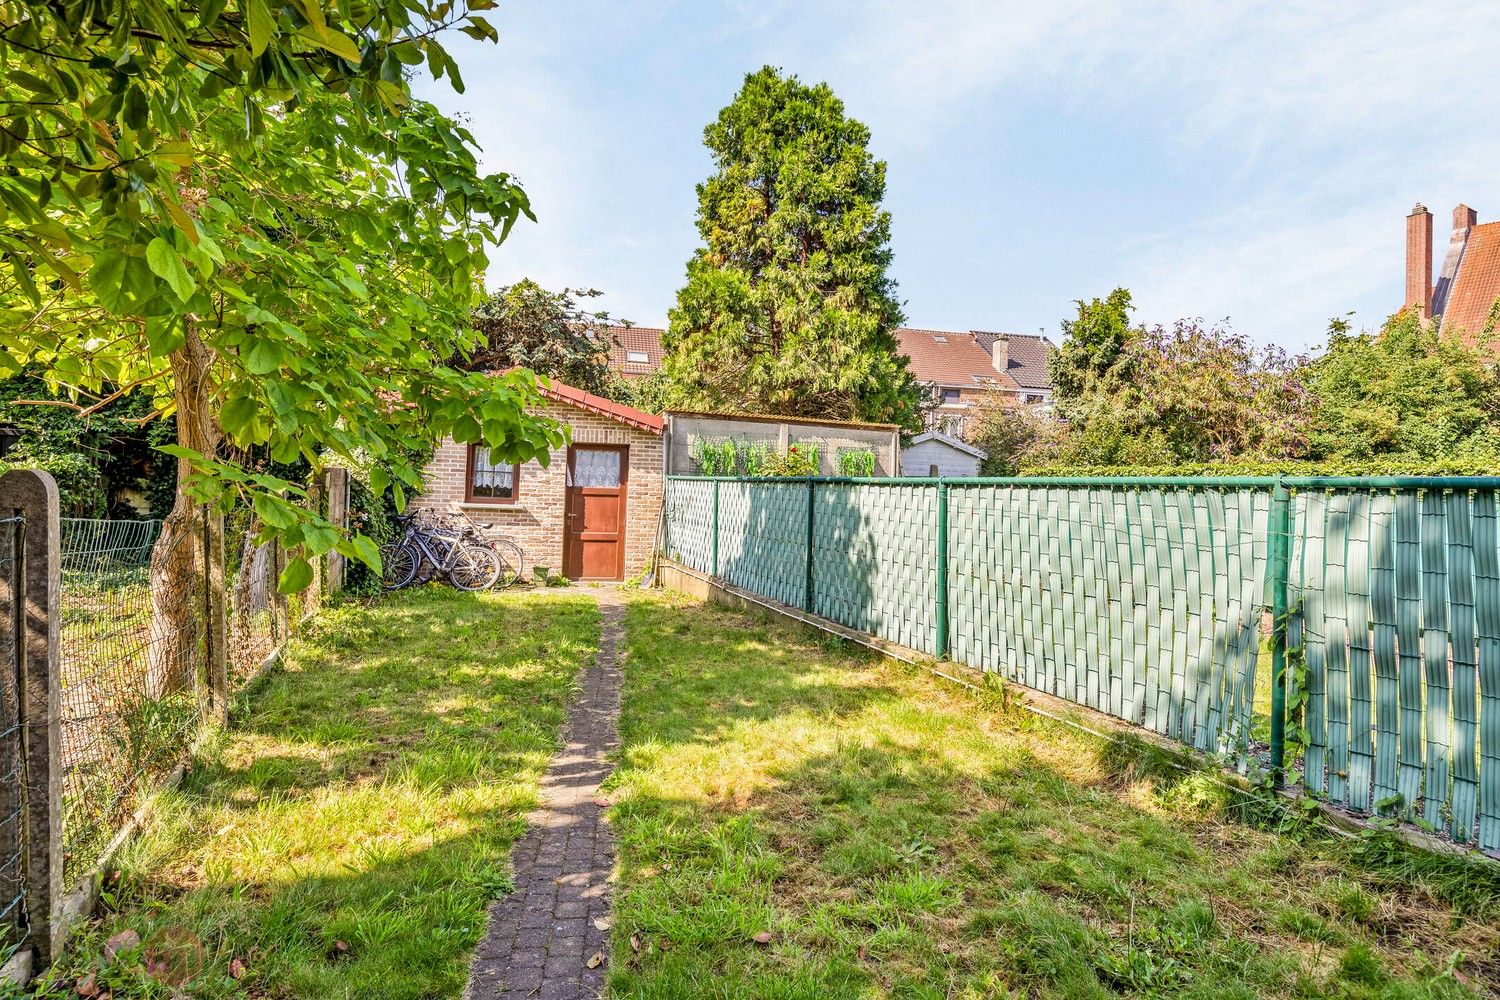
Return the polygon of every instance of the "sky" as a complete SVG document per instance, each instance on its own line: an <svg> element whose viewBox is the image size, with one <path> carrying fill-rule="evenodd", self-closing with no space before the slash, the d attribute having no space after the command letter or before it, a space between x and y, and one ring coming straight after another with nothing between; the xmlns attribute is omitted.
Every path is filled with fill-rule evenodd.
<svg viewBox="0 0 1500 1000"><path fill-rule="evenodd" d="M1405 217L1418 200L1432 210L1439 266L1455 204L1469 203L1484 223L1500 216L1500 4L1453 3L1080 2L685 0L673 3L503 0L488 16L501 32L498 46L454 34L446 43L463 71L465 94L424 77L415 88L446 111L463 115L483 150L482 164L521 180L537 215L491 253L490 287L528 276L549 287L592 287L606 293L593 304L640 325L664 325L697 240L695 186L712 171L701 133L750 72L766 64L829 86L872 131L872 152L888 163L886 206L892 216L893 272L910 326L1046 333L1055 340L1075 301L1127 286L1147 324L1189 317L1223 321L1258 343L1302 352L1320 345L1330 317L1353 312L1355 325L1372 329L1403 302Z"/></svg>

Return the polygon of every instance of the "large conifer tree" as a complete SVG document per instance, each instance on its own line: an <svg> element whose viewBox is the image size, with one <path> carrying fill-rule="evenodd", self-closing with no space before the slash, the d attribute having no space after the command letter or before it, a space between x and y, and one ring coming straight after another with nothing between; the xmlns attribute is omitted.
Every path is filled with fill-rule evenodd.
<svg viewBox="0 0 1500 1000"><path fill-rule="evenodd" d="M698 188L697 226L704 243L687 264L687 280L670 315L665 366L670 383L669 399L676 405L915 424L919 397L893 333L903 318L889 270L890 214L880 209L887 166L869 153L869 128L846 115L843 105L826 84L808 85L767 66L749 75L737 96L705 130L705 143L713 154L717 171Z"/></svg>

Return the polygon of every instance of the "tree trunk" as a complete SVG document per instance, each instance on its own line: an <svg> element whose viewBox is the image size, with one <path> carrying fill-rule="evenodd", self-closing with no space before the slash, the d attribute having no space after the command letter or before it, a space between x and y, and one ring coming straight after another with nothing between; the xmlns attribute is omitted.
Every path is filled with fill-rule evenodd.
<svg viewBox="0 0 1500 1000"><path fill-rule="evenodd" d="M153 699L187 688L193 681L209 617L205 614L203 520L183 488L191 468L186 460L179 459L176 501L153 548L150 567L152 609L151 634L146 681L146 696ZM178 443L208 457L216 456L222 437L212 406L210 374L215 354L200 341L191 319L186 319L186 342L170 356Z"/></svg>

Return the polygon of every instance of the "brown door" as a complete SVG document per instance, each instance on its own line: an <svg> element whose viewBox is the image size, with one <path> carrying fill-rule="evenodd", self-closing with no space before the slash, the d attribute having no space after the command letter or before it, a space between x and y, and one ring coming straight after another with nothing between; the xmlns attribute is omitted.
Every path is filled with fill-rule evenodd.
<svg viewBox="0 0 1500 1000"><path fill-rule="evenodd" d="M564 572L567 577L578 580L623 580L628 481L628 445L574 445L569 448L568 459L564 536Z"/></svg>

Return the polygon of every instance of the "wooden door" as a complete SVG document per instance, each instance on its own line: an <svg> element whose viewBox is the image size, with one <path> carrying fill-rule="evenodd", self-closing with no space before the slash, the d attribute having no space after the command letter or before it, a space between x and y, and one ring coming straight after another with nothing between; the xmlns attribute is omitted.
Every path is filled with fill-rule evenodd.
<svg viewBox="0 0 1500 1000"><path fill-rule="evenodd" d="M569 448L568 459L564 535L564 573L568 578L578 580L623 580L628 495L628 445L574 445Z"/></svg>

